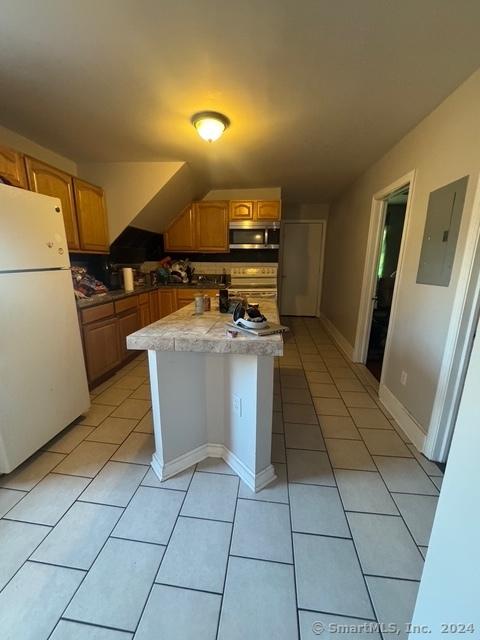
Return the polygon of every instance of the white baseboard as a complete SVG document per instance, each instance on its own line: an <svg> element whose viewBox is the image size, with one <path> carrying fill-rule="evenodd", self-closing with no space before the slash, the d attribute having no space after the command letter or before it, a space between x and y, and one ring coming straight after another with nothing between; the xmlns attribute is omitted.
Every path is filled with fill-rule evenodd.
<svg viewBox="0 0 480 640"><path fill-rule="evenodd" d="M341 350L349 359L349 360L353 361L354 348L329 319L321 312L319 317L324 326L325 329L336 343Z"/></svg>
<svg viewBox="0 0 480 640"><path fill-rule="evenodd" d="M419 451L423 451L426 435L423 431L420 426L401 403L385 385L380 384L379 391L379 399L395 420L404 432L411 440L412 442Z"/></svg>
<svg viewBox="0 0 480 640"><path fill-rule="evenodd" d="M153 470L159 479L162 481L166 480L208 457L213 457L222 458L251 490L255 492L259 491L276 479L276 475L273 465L269 465L259 473L255 473L248 468L238 457L222 444L209 443L201 446L163 465L156 454L153 454L151 464Z"/></svg>

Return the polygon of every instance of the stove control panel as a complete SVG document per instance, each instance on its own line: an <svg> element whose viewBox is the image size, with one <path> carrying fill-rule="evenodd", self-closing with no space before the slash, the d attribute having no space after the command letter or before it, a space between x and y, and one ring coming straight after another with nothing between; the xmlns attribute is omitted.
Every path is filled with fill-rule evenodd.
<svg viewBox="0 0 480 640"><path fill-rule="evenodd" d="M277 265L272 266L246 267L231 267L231 278L243 277L256 278L271 277L276 278L277 274Z"/></svg>

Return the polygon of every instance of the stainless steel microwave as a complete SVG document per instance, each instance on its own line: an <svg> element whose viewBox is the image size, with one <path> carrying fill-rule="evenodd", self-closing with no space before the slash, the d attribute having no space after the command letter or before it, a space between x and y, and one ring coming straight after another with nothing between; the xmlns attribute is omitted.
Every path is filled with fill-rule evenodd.
<svg viewBox="0 0 480 640"><path fill-rule="evenodd" d="M229 228L229 245L231 249L278 249L280 241L280 223L262 223L240 222L232 222Z"/></svg>

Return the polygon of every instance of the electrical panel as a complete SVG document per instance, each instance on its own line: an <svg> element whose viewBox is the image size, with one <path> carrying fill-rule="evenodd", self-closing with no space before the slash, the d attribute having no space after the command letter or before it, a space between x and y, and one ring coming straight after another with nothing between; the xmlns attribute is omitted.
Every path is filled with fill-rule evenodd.
<svg viewBox="0 0 480 640"><path fill-rule="evenodd" d="M466 176L430 193L428 204L426 221L416 283L449 287L454 261L457 242L469 176Z"/></svg>

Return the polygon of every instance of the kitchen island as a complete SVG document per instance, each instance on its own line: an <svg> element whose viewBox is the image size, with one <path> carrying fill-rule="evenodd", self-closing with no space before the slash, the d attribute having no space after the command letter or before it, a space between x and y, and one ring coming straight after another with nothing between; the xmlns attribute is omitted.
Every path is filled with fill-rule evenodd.
<svg viewBox="0 0 480 640"><path fill-rule="evenodd" d="M275 472L271 462L271 447L274 357L283 355L283 340L281 335L258 337L240 333L235 339L226 335L225 324L232 317L215 309L199 315L194 314L194 305L190 304L172 314L128 336L127 345L128 349L147 350L149 366L155 441L156 449L152 459L152 468L161 480L165 480L208 457L221 457L253 491L258 491L275 479ZM274 301L264 301L261 310L271 322L278 323L278 311Z"/></svg>

